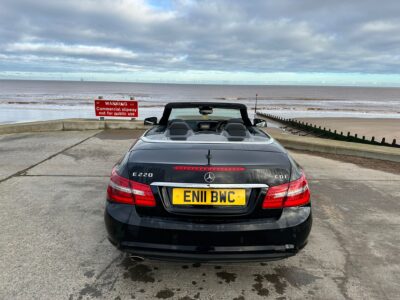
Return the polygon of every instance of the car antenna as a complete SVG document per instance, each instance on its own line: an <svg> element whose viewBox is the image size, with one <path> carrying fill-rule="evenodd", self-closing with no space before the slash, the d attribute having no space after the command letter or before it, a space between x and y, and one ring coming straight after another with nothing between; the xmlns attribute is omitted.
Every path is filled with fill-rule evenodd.
<svg viewBox="0 0 400 300"><path fill-rule="evenodd" d="M257 103L258 99L258 95L256 92L255 103L254 112L255 116L257 112Z"/></svg>

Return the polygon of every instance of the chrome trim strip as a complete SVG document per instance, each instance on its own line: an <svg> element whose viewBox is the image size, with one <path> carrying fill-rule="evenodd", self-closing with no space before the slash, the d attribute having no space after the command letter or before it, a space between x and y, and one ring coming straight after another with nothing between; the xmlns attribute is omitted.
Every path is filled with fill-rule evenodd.
<svg viewBox="0 0 400 300"><path fill-rule="evenodd" d="M257 144L262 145L270 144L274 142L274 138L271 137L268 141L262 142L254 142L234 141L197 141L177 140L156 140L150 139L144 136L140 137L140 138L143 142L154 143L174 143L181 144L179 143L192 144L242 144L253 145Z"/></svg>
<svg viewBox="0 0 400 300"><path fill-rule="evenodd" d="M110 180L109 183L109 185L113 188L121 191L127 193L132 193L132 189L128 187L125 187L121 186Z"/></svg>
<svg viewBox="0 0 400 300"><path fill-rule="evenodd" d="M181 187L185 188L187 187L194 188L268 188L268 185L264 184L221 184L193 183L189 183L169 182L154 182L149 185L155 186L174 187Z"/></svg>

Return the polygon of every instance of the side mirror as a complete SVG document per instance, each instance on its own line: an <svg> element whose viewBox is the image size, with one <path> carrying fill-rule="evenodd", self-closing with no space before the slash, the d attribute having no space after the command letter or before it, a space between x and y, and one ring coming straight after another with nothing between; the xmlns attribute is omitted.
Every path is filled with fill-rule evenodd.
<svg viewBox="0 0 400 300"><path fill-rule="evenodd" d="M148 117L150 118L145 118L144 121L144 125L156 125L157 123L157 117Z"/></svg>
<svg viewBox="0 0 400 300"><path fill-rule="evenodd" d="M267 127L267 123L266 120L257 118L254 118L253 122L254 126L259 127Z"/></svg>

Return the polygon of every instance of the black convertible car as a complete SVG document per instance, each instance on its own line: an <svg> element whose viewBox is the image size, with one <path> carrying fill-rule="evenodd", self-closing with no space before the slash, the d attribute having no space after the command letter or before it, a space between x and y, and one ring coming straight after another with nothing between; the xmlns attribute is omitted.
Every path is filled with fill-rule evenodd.
<svg viewBox="0 0 400 300"><path fill-rule="evenodd" d="M158 124L156 118L147 118L144 123L155 125L143 134L113 169L108 187L105 214L105 221L109 239L119 249L132 253L137 256L160 259L198 261L262 261L285 258L294 255L305 246L311 229L312 219L309 188L303 171L282 146L260 128L265 124L263 120L255 119L253 124L249 119L245 104L205 103L170 103L166 105L163 115Z"/></svg>

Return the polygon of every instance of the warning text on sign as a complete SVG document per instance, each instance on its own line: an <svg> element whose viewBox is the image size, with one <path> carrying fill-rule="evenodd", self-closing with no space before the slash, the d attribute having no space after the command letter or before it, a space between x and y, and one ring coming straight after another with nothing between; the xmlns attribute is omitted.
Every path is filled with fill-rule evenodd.
<svg viewBox="0 0 400 300"><path fill-rule="evenodd" d="M138 101L112 100L95 100L95 112L96 116L103 117L121 117L138 118Z"/></svg>

